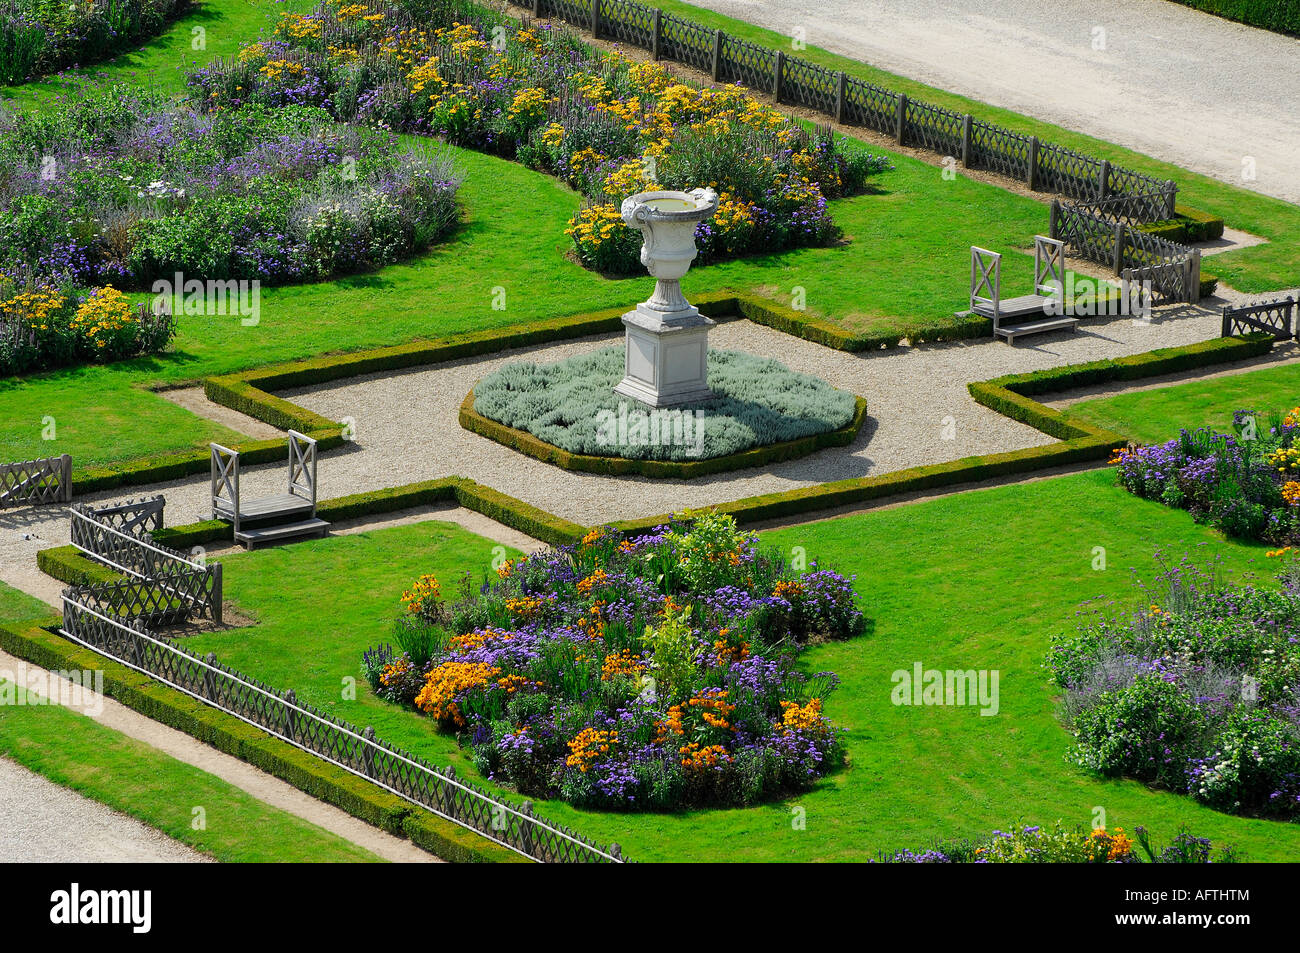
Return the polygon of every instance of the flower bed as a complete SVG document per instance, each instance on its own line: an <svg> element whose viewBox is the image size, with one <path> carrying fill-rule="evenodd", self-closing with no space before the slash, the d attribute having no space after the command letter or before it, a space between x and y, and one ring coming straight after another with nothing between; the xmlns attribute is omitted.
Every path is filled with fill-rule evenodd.
<svg viewBox="0 0 1300 953"><path fill-rule="evenodd" d="M1300 813L1300 565L1288 557L1280 589L1222 585L1212 574L1181 564L1166 570L1152 587L1142 587L1141 608L1129 614L1091 621L1072 636L1056 639L1047 662L1065 695L1065 712L1078 741L1073 756L1079 764L1106 776L1125 776L1189 795L1211 806L1228 812L1296 819Z"/></svg>
<svg viewBox="0 0 1300 953"><path fill-rule="evenodd" d="M701 804L749 804L808 787L844 761L843 739L821 708L838 680L829 672L806 677L795 667L800 649L813 640L847 638L865 630L849 579L812 565L800 576L776 553L761 553L755 535L739 533L730 518L707 513L632 539L606 528L593 530L578 544L517 559L499 568L498 580L471 594L467 580L459 603L446 607L435 579L424 576L404 597L407 613L396 627L399 650L384 645L366 652L362 667L374 691L388 700L420 709L472 750L478 770L529 795L564 798L575 805L628 810L669 810Z"/></svg>
<svg viewBox="0 0 1300 953"><path fill-rule="evenodd" d="M181 272L186 279L298 281L369 269L401 259L431 244L456 221L456 180L446 159L400 148L392 134L334 123L324 111L308 107L267 108L257 105L205 115L131 87L116 86L35 114L5 115L0 123L0 158L4 188L0 211L0 271L34 274L43 282L64 286L106 283L139 288Z"/></svg>
<svg viewBox="0 0 1300 953"><path fill-rule="evenodd" d="M174 336L174 323L169 314L156 314L144 304L132 307L124 294L111 287L96 288L78 295L47 288L23 289L0 277L0 377L36 370L89 362L106 361L163 350Z"/></svg>
<svg viewBox="0 0 1300 953"><path fill-rule="evenodd" d="M869 176L889 168L888 162L825 134L810 136L802 127L733 86L700 89L678 82L658 63L635 63L619 53L597 54L568 30L546 26L524 30L482 8L455 0L349 3L327 0L309 16L285 15L272 39L246 47L235 61L213 65L190 76L198 100L222 106L254 101L270 104L307 103L324 106L340 119L444 137L449 142L510 157L566 180L585 197L568 230L579 259L596 270L615 273L639 272L640 234L623 224L617 207L625 196L648 189L686 189L711 185L721 193L718 212L696 230L701 262L800 246L828 244L839 237L825 200L864 191Z"/></svg>
<svg viewBox="0 0 1300 953"><path fill-rule="evenodd" d="M1137 495L1190 511L1198 521L1211 523L1230 536L1289 544L1300 540L1300 406L1285 414L1274 414L1266 423L1264 417L1245 410L1234 413L1234 434L1219 434L1208 428L1182 432L1180 436L1164 444L1119 451L1112 462L1118 465L1119 484Z"/></svg>
<svg viewBox="0 0 1300 953"><path fill-rule="evenodd" d="M6 0L0 7L0 83L9 84L23 82L66 67L88 64L110 57L164 31L168 23L190 6L189 0L95 0L73 3L62 0Z"/></svg>
<svg viewBox="0 0 1300 953"><path fill-rule="evenodd" d="M1047 831L1038 826L1021 826L1008 831L995 831L984 840L946 843L921 851L904 850L880 859L886 863L1137 863L1178 864L1232 863L1239 859L1230 846L1221 847L1216 853L1210 839L1195 837L1184 829L1179 832L1168 845L1161 847L1153 842L1148 831L1139 825L1131 839L1121 828L1065 829L1058 823L1053 830Z"/></svg>
<svg viewBox="0 0 1300 953"><path fill-rule="evenodd" d="M612 390L624 375L624 348L612 347L547 365L524 362L511 363L484 377L474 387L474 410L481 415L529 433L568 452L635 459L674 460L708 459L738 453L751 448L823 433L846 426L855 417L855 395L836 389L817 378L791 371L777 361L734 351L710 350L707 357L709 385L717 396L715 400L654 412Z"/></svg>

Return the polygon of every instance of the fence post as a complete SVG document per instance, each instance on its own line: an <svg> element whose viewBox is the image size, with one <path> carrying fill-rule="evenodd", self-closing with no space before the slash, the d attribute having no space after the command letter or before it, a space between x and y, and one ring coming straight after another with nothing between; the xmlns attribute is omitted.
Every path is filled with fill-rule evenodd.
<svg viewBox="0 0 1300 953"><path fill-rule="evenodd" d="M1117 222L1115 226L1115 231L1113 247L1113 273L1118 276L1122 273L1123 255L1124 247L1126 239L1126 226L1121 222Z"/></svg>
<svg viewBox="0 0 1300 953"><path fill-rule="evenodd" d="M970 168L970 154L972 123L972 115L968 113L963 115L963 120L961 142L961 160L963 168Z"/></svg>
<svg viewBox="0 0 1300 953"><path fill-rule="evenodd" d="M846 99L847 81L846 75L842 70L838 74L834 116L836 123L842 123Z"/></svg>
<svg viewBox="0 0 1300 953"><path fill-rule="evenodd" d="M1226 304L1222 309L1222 316L1221 337L1228 337L1230 329L1230 307Z"/></svg>
<svg viewBox="0 0 1300 953"><path fill-rule="evenodd" d="M66 453L60 456L60 484L61 498L62 502L71 502L73 497L72 494L72 460L71 455Z"/></svg>
<svg viewBox="0 0 1300 953"><path fill-rule="evenodd" d="M532 13L534 17L541 17L542 7L543 0L532 0Z"/></svg>
<svg viewBox="0 0 1300 953"><path fill-rule="evenodd" d="M1188 301L1192 304L1200 303L1201 256L1201 248L1194 248L1189 264Z"/></svg>
<svg viewBox="0 0 1300 953"><path fill-rule="evenodd" d="M204 660L209 667L205 667L203 675L203 685L204 697L209 700L215 700L216 694L216 682L212 667L216 665L216 657L213 652L209 652Z"/></svg>
<svg viewBox="0 0 1300 953"><path fill-rule="evenodd" d="M1098 193L1098 198L1105 199L1109 194L1109 182L1110 164L1109 160L1102 160L1099 176Z"/></svg>
<svg viewBox="0 0 1300 953"><path fill-rule="evenodd" d="M1293 296L1291 301L1289 330L1293 330L1295 338L1300 340L1300 297Z"/></svg>
<svg viewBox="0 0 1300 953"><path fill-rule="evenodd" d="M600 6L600 0L590 0L591 5L590 18L590 31L594 39L599 38Z"/></svg>
<svg viewBox="0 0 1300 953"><path fill-rule="evenodd" d="M216 624L222 624L223 602L223 573L221 563L216 563L209 567L212 572L213 577L212 594L211 598L213 619Z"/></svg>
<svg viewBox="0 0 1300 953"><path fill-rule="evenodd" d="M784 69L785 55L782 50L775 50L775 56L773 74L772 95L773 99L779 104L781 100L782 82Z"/></svg>
<svg viewBox="0 0 1300 953"><path fill-rule="evenodd" d="M662 14L662 10L656 7L653 12L651 48L652 60L657 61L661 59Z"/></svg>
<svg viewBox="0 0 1300 953"><path fill-rule="evenodd" d="M1030 190L1037 190L1037 170L1039 154L1039 142L1037 136L1031 136L1029 140L1028 167L1026 179Z"/></svg>
<svg viewBox="0 0 1300 953"><path fill-rule="evenodd" d="M895 134L895 139L898 144L902 145L904 141L906 111L908 100L907 95L900 95L898 101Z"/></svg>
<svg viewBox="0 0 1300 953"><path fill-rule="evenodd" d="M1168 219L1174 219L1176 212L1177 184L1172 180L1167 180L1166 185L1167 207L1166 211Z"/></svg>
<svg viewBox="0 0 1300 953"><path fill-rule="evenodd" d="M1049 220L1049 237L1054 240L1059 240L1059 227L1060 205L1059 199L1055 198L1051 201Z"/></svg>
<svg viewBox="0 0 1300 953"><path fill-rule="evenodd" d="M284 700L286 704L285 715L286 713L285 725L285 729L287 737L292 740L296 737L296 712L293 706L296 706L296 692L292 689L288 689L284 695Z"/></svg>
<svg viewBox="0 0 1300 953"><path fill-rule="evenodd" d="M714 32L711 60L711 75L713 82L718 82L720 77L721 61L721 52L723 37L723 32L719 29Z"/></svg>
<svg viewBox="0 0 1300 953"><path fill-rule="evenodd" d="M363 745L362 753L363 767L364 773L369 777L374 777L375 772L374 761L374 750L372 745L375 740L376 736L373 726L367 726L363 731L362 736L365 741L371 743Z"/></svg>

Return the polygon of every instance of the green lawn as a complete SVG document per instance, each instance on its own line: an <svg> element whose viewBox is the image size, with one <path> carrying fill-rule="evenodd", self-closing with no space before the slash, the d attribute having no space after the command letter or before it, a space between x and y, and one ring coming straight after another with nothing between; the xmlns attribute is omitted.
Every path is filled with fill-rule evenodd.
<svg viewBox="0 0 1300 953"><path fill-rule="evenodd" d="M230 435L138 388L152 382L174 383L278 361L504 326L632 303L646 294L646 280L606 280L569 261L563 228L580 200L561 183L508 161L464 150L454 150L467 178L462 193L466 224L447 242L413 261L371 275L263 291L260 324L247 328L236 318L182 316L173 355L76 372L59 372L0 383L0 460L72 453L78 466L127 460L163 451L182 450ZM847 236L846 244L829 249L805 249L695 269L687 279L687 294L728 289L759 293L786 302L801 287L810 312L856 330L872 329L920 339L964 305L968 288L967 245L978 244L1000 250L1026 249L1047 224L1043 203L960 177L946 182L933 165L893 155L896 170L878 177L879 193L833 202L833 213ZM199 15L207 21L207 50L184 52L195 65L224 54L272 23L279 5L245 0L207 0ZM158 82L174 92L180 90L176 43L189 35L189 18L157 41L97 72L109 79ZM1207 180L1226 205L1277 223L1278 234L1300 234L1300 209ZM1260 283L1276 287L1283 271L1294 281L1294 242L1263 246L1216 257L1215 270L1231 279L1232 270L1219 264L1287 251L1286 267ZM1006 288L1027 288L1032 279L1029 257L1013 253L1004 259ZM54 91L39 84L9 91L22 105L39 107ZM59 439L47 442L33 423L49 414L59 422ZM763 32L726 20L726 29L757 38ZM496 287L506 289L505 310L492 309ZM1058 130L1057 140L1090 148ZM1187 177L1179 169L1159 173ZM1126 158L1111 147L1104 154Z"/></svg>
<svg viewBox="0 0 1300 953"><path fill-rule="evenodd" d="M1066 415L1128 436L1142 444L1156 443L1176 436L1182 428L1192 429L1208 425L1228 433L1235 410L1250 410L1260 415L1259 424L1264 426L1271 412L1288 410L1300 404L1300 365L1290 364L1245 373L1079 402L1068 408Z"/></svg>
<svg viewBox="0 0 1300 953"><path fill-rule="evenodd" d="M0 706L0 754L59 784L135 818L182 843L223 862L374 862L380 859L368 851L306 821L271 806L220 779L79 714L57 706L22 704ZM202 808L201 829L195 830L195 808ZM31 699L19 688L19 698Z"/></svg>
<svg viewBox="0 0 1300 953"><path fill-rule="evenodd" d="M1205 268L1238 290L1254 294L1294 286L1300 261L1300 206L1251 191L1108 142L893 74L853 59L810 46L793 55L943 108L971 113L981 119L1161 178L1175 180L1179 186L1179 202L1221 216L1228 226L1267 238L1269 243L1216 256ZM769 47L789 48L790 37L691 5L683 0L655 0L655 6L734 36Z"/></svg>
<svg viewBox="0 0 1300 953"><path fill-rule="evenodd" d="M129 815L218 860L229 862L307 862L378 861L376 856L334 834L269 805L218 778L74 712L51 705L0 705L0 754L57 783ZM0 581L0 623L47 622L57 614L50 606ZM206 830L193 830L193 807L204 808ZM30 697L19 687L24 701Z"/></svg>
<svg viewBox="0 0 1300 953"><path fill-rule="evenodd" d="M602 842L618 841L638 860L864 860L883 850L923 844L937 838L976 836L1017 821L1087 823L1095 806L1105 808L1110 826L1146 825L1162 840L1186 822L1197 834L1233 843L1257 860L1282 860L1300 855L1300 826L1219 815L1179 795L1150 791L1138 783L1096 780L1064 761L1070 739L1056 718L1051 687L1040 665L1052 634L1069 628L1084 599L1130 599L1130 567L1153 576L1154 551L1222 552L1229 576L1262 569L1263 549L1228 541L1191 521L1187 514L1135 498L1114 486L1112 471L1102 471L989 490L766 533L764 541L784 548L801 546L828 565L857 574L857 588L876 629L868 637L809 650L804 660L808 671L833 670L844 680L828 711L849 733L850 765L810 792L784 803L743 810L698 811L675 816L580 812L560 802L538 802L542 814L575 827ZM445 524L424 523L240 555L224 559L226 593L258 626L196 637L187 644L360 725L371 725L385 739L473 776L475 770L451 738L436 733L427 719L373 699L359 675L359 655L368 646L388 639L401 592L416 574L433 571L445 584L468 571L477 584L489 567L492 543ZM931 668L989 668L1001 672L1001 713L982 718L975 709L911 708L890 705L891 673L919 661ZM329 599L326 613L317 601L284 599L288 579L296 590ZM807 830L792 830L791 811L796 806L807 811ZM1108 569L1091 569L1097 545L1106 549ZM357 700L348 701L343 690L349 677L359 679Z"/></svg>

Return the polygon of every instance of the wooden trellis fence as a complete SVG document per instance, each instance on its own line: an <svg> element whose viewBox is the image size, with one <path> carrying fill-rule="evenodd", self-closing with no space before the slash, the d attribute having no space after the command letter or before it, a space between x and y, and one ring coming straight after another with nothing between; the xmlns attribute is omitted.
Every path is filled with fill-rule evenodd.
<svg viewBox="0 0 1300 953"><path fill-rule="evenodd" d="M1268 332L1278 339L1300 338L1300 300L1294 296L1240 307L1224 306L1222 314L1222 336L1226 337L1260 331Z"/></svg>
<svg viewBox="0 0 1300 953"><path fill-rule="evenodd" d="M457 778L452 768L439 768L376 738L373 729L359 730L296 699L292 690L281 693L218 662L211 653L205 658L151 635L140 620L122 620L103 610L103 596L94 589L73 587L63 592L63 635L312 754L517 853L540 862L625 862L617 843L603 848L576 832L537 817L528 802L518 807L495 797L472 784Z"/></svg>
<svg viewBox="0 0 1300 953"><path fill-rule="evenodd" d="M1134 197L1122 208L1138 224L1172 218L1178 189L1172 181L1159 179L941 107L848 76L777 49L766 48L633 0L510 0L536 17L558 18L601 37L649 51L654 59L672 60L709 74L714 82L733 82L772 96L777 102L814 109L846 124L862 126L893 138L897 143L929 149L959 159L964 167L985 169L1025 182L1033 189L1050 191L1075 199L1098 200L1118 196Z"/></svg>
<svg viewBox="0 0 1300 953"><path fill-rule="evenodd" d="M72 498L71 461L70 455L65 454L58 457L45 458L15 463L0 464L0 508L29 504L45 504L70 502Z"/></svg>
<svg viewBox="0 0 1300 953"><path fill-rule="evenodd" d="M131 577L121 582L94 587L102 611L116 618L147 618L152 625L195 617L222 622L223 579L221 564L193 561L178 551L152 541L147 527L161 528L164 501L161 496L148 500L127 502L98 509L75 503L71 510L70 538L73 545L88 556Z"/></svg>
<svg viewBox="0 0 1300 953"><path fill-rule="evenodd" d="M1114 275L1136 282L1148 282L1152 301L1156 303L1173 302L1197 303L1200 299L1201 267L1201 251L1148 233L1136 228L1122 217L1109 217L1106 211L1054 200L1051 207L1050 236L1065 242L1075 255L1108 267Z"/></svg>

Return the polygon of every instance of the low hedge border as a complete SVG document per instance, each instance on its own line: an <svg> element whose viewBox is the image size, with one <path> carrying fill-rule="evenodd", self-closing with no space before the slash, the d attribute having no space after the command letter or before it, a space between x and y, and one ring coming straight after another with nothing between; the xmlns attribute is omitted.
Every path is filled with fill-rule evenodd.
<svg viewBox="0 0 1300 953"><path fill-rule="evenodd" d="M845 426L828 432L707 459L684 461L672 461L610 457L570 452L540 439L534 435L491 419L473 410L474 394L472 390L460 407L459 420L462 427L540 461L569 470L607 475L639 475L654 478L670 478L687 479L796 459L829 447L848 446L855 441L867 416L867 402L857 396L853 418Z"/></svg>
<svg viewBox="0 0 1300 953"><path fill-rule="evenodd" d="M906 469L874 477L858 478L741 499L716 506L717 511L730 514L740 523L751 523L937 488L977 482L1008 475L1110 459L1112 452L1130 442L1126 436L1072 420L1030 396L1116 380L1136 380L1219 363L1239 361L1266 354L1274 344L1270 334L1257 333L1241 337L1216 339L1187 346L1167 348L1116 359L1079 364L971 383L968 390L978 403L1060 440L1055 444L992 455L969 457L946 463ZM613 524L624 532L645 532L669 520L670 513Z"/></svg>
<svg viewBox="0 0 1300 953"><path fill-rule="evenodd" d="M172 727L276 777L305 792L395 836L403 837L441 858L455 862L530 862L522 857L335 766L109 658L73 643L37 624L14 626L0 624L0 647L19 658L51 670L95 670L104 672L104 694L153 720Z"/></svg>
<svg viewBox="0 0 1300 953"><path fill-rule="evenodd" d="M1138 230L1186 245L1217 240L1222 237L1225 226L1224 220L1212 214L1186 206L1178 205L1175 209L1175 216L1171 219L1137 225Z"/></svg>

